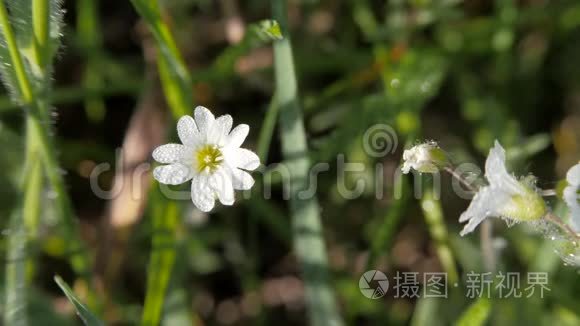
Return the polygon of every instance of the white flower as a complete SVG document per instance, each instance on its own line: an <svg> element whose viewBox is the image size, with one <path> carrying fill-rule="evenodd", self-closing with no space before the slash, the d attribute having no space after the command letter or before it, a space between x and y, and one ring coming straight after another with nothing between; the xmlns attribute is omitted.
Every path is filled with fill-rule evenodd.
<svg viewBox="0 0 580 326"><path fill-rule="evenodd" d="M485 218L492 216L499 217L515 221L527 221L536 220L544 216L546 212L546 207L544 202L540 196L533 190L531 186L518 181L514 176L508 173L505 164L505 151L499 143L495 140L495 145L490 151L485 166L485 177L490 184L479 189L466 211L460 216L459 221L464 222L468 221L461 233L462 236L473 231Z"/></svg>
<svg viewBox="0 0 580 326"><path fill-rule="evenodd" d="M424 173L435 173L439 170L439 166L443 166L447 162L445 153L440 149L436 142L430 141L425 143L418 145L404 151L403 156L403 165L401 169L404 174L409 173L411 169Z"/></svg>
<svg viewBox="0 0 580 326"><path fill-rule="evenodd" d="M241 124L231 130L233 121L231 115L224 115L217 118L205 107L197 106L194 112L195 119L190 116L183 116L177 123L178 136L183 144L168 144L160 146L153 151L152 156L157 162L168 164L154 168L153 175L160 183L174 185L179 184L192 180L191 189L191 198L193 202L201 211L208 212L214 207L216 197L223 205L232 205L234 201L234 190L247 190L253 186L254 180L250 174L245 172L254 170L259 167L260 163L258 156L251 151L240 147L249 132L249 125Z"/></svg>
<svg viewBox="0 0 580 326"><path fill-rule="evenodd" d="M580 162L568 170L566 177L567 185L563 191L563 196L564 200L569 208L570 212L570 223L572 227L575 231L580 232L580 208L578 191L580 190Z"/></svg>

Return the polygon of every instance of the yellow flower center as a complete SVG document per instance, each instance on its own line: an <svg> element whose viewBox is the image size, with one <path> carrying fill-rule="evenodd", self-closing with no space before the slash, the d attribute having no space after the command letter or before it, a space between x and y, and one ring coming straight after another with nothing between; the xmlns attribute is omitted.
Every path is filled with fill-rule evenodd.
<svg viewBox="0 0 580 326"><path fill-rule="evenodd" d="M219 148L215 145L205 145L199 149L195 155L195 158L197 162L197 168L199 173L204 171L208 173L215 172L220 165L223 161L223 157L222 153Z"/></svg>

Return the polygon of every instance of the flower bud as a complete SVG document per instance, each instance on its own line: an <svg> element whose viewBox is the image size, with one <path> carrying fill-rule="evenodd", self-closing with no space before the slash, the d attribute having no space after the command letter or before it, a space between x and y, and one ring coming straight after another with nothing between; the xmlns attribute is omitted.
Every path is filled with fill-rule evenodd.
<svg viewBox="0 0 580 326"><path fill-rule="evenodd" d="M446 166L448 163L447 155L433 140L425 143L418 145L404 151L403 156L403 163L402 170L406 175L412 169L413 169L421 173L436 173L442 167Z"/></svg>

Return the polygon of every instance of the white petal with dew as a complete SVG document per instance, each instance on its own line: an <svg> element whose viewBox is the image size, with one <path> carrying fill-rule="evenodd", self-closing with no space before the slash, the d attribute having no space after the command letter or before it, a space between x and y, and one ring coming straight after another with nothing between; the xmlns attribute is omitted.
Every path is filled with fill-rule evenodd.
<svg viewBox="0 0 580 326"><path fill-rule="evenodd" d="M224 205L232 205L234 202L234 191L232 183L232 178L229 171L223 168L217 171L210 176L209 181L210 188L213 190L220 202Z"/></svg>
<svg viewBox="0 0 580 326"><path fill-rule="evenodd" d="M490 186L481 188L473 198L466 211L462 213L459 218L459 222L464 222L468 221L459 235L463 236L473 231L486 218L494 216L499 217L498 210L495 208L502 207L509 199L509 195L498 189L492 186Z"/></svg>
<svg viewBox="0 0 580 326"><path fill-rule="evenodd" d="M569 186L564 189L563 194L563 198L567 205L569 209L570 213L570 223L572 227L576 232L580 232L580 205L578 202L579 199L577 191L577 186Z"/></svg>
<svg viewBox="0 0 580 326"><path fill-rule="evenodd" d="M210 187L209 182L209 175L201 173L194 176L192 180L191 191L191 198L194 205L199 209L204 212L209 212L214 207L215 203L215 196L213 191Z"/></svg>
<svg viewBox="0 0 580 326"><path fill-rule="evenodd" d="M235 190L246 190L251 189L255 182L252 176L248 173L244 171L237 168L233 168L232 171L232 183Z"/></svg>
<svg viewBox="0 0 580 326"><path fill-rule="evenodd" d="M192 178L193 170L189 167L180 163L173 163L173 164L156 167L153 172L154 178L161 183L165 184L174 185L180 184L185 182Z"/></svg>
<svg viewBox="0 0 580 326"><path fill-rule="evenodd" d="M566 175L566 181L571 185L580 186L580 162L569 169Z"/></svg>
<svg viewBox="0 0 580 326"><path fill-rule="evenodd" d="M179 138L183 144L191 147L195 147L200 141L200 135L196 124L194 120L191 116L186 115L180 118L177 124L177 130Z"/></svg>
<svg viewBox="0 0 580 326"><path fill-rule="evenodd" d="M235 148L228 150L224 151L224 156L229 165L235 168L238 168L246 170L254 170L260 166L260 161L258 156L253 152L247 149L243 148Z"/></svg>
<svg viewBox="0 0 580 326"><path fill-rule="evenodd" d="M494 147L490 151L485 164L485 176L490 184L498 187L510 193L523 195L525 194L525 190L521 184L516 180L514 176L508 173L505 163L505 151L496 139Z"/></svg>
<svg viewBox="0 0 580 326"><path fill-rule="evenodd" d="M245 124L241 124L237 126L236 126L227 137L226 146L234 148L237 148L241 146L245 140L249 132L249 126Z"/></svg>
<svg viewBox="0 0 580 326"><path fill-rule="evenodd" d="M195 121L199 131L202 136L206 136L214 123L215 119L214 115L206 108L202 106L195 107L194 113Z"/></svg>
<svg viewBox="0 0 580 326"><path fill-rule="evenodd" d="M208 142L212 144L221 146L225 145L226 140L229 133L231 129L233 122L231 115L223 115L216 119L208 133Z"/></svg>
<svg viewBox="0 0 580 326"><path fill-rule="evenodd" d="M173 163L181 161L184 156L186 152L186 146L179 144L166 144L156 148L153 152L152 156L157 162L162 163Z"/></svg>

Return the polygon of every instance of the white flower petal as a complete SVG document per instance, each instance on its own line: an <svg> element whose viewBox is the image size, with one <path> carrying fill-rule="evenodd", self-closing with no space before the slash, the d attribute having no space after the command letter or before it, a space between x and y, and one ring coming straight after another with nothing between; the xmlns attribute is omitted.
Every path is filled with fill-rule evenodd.
<svg viewBox="0 0 580 326"><path fill-rule="evenodd" d="M161 183L165 184L174 185L180 184L185 182L192 178L193 170L189 167L180 163L173 163L173 164L156 167L153 172L154 178Z"/></svg>
<svg viewBox="0 0 580 326"><path fill-rule="evenodd" d="M194 113L195 121L199 131L202 136L207 135L213 124L215 120L214 115L206 108L202 106L195 107Z"/></svg>
<svg viewBox="0 0 580 326"><path fill-rule="evenodd" d="M402 168L401 166L401 170L403 174L407 174L409 173L411 168L412 168L411 164L410 164L406 162L404 162Z"/></svg>
<svg viewBox="0 0 580 326"><path fill-rule="evenodd" d="M459 221L462 222L468 221L468 222L460 233L461 237L471 232L486 218L492 215L490 209L494 204L494 194L491 187L482 187L472 200L468 208L465 212L460 215Z"/></svg>
<svg viewBox="0 0 580 326"><path fill-rule="evenodd" d="M241 170L237 168L233 168L232 171L232 183L235 190L246 190L251 189L255 182L253 178L250 174L245 171Z"/></svg>
<svg viewBox="0 0 580 326"><path fill-rule="evenodd" d="M240 124L234 128L228 136L226 142L226 146L233 147L231 148L236 148L240 147L245 140L249 132L249 126L245 124Z"/></svg>
<svg viewBox="0 0 580 326"><path fill-rule="evenodd" d="M225 135L229 134L232 128L233 122L233 118L229 115L223 115L219 117L218 117L215 122L215 128L220 131Z"/></svg>
<svg viewBox="0 0 580 326"><path fill-rule="evenodd" d="M208 212L211 211L215 204L215 198L214 191L210 188L209 179L209 175L203 174L198 174L193 177L191 188L191 198L194 205L200 210L204 212Z"/></svg>
<svg viewBox="0 0 580 326"><path fill-rule="evenodd" d="M217 118L213 124L211 129L208 133L208 142L212 142L210 143L221 146L225 145L226 140L229 133L232 127L233 121L231 115L224 115Z"/></svg>
<svg viewBox="0 0 580 326"><path fill-rule="evenodd" d="M166 144L155 149L152 155L155 160L169 165L159 166L153 172L154 177L161 183L170 184L180 184L192 178L191 191L191 198L194 205L204 212L209 212L214 206L217 198L223 205L232 205L235 200L234 190L247 190L253 186L254 180L251 175L243 170L255 170L260 164L258 156L250 150L239 148L249 133L249 126L242 124L232 130L233 121L231 115L224 115L217 118L206 108L199 106L194 111L193 117L185 116L178 121L177 128L179 137L183 144ZM200 164L204 164L203 171L199 171Z"/></svg>
<svg viewBox="0 0 580 326"><path fill-rule="evenodd" d="M230 173L227 169L222 168L217 171L210 176L209 181L210 188L214 191L218 198L220 202L224 205L232 205L234 202L234 191L232 183L232 179Z"/></svg>
<svg viewBox="0 0 580 326"><path fill-rule="evenodd" d="M179 144L166 144L156 148L153 152L152 156L157 162L162 163L174 163L180 161L184 157L186 150L186 146Z"/></svg>
<svg viewBox="0 0 580 326"><path fill-rule="evenodd" d="M580 186L580 162L569 169L566 175L566 179L569 184L571 185Z"/></svg>
<svg viewBox="0 0 580 326"><path fill-rule="evenodd" d="M224 151L224 155L225 159L230 166L236 168L247 170L254 170L260 166L260 161L258 156L253 152L247 149L241 148L234 148Z"/></svg>
<svg viewBox="0 0 580 326"><path fill-rule="evenodd" d="M575 231L580 232L580 206L578 194L577 186L572 185L565 188L563 192L563 198L569 209L570 213L570 223L572 227Z"/></svg>
<svg viewBox="0 0 580 326"><path fill-rule="evenodd" d="M505 151L496 139L494 147L490 151L485 164L485 176L490 184L499 188L515 194L525 195L525 190L521 184L514 178L514 176L508 173L505 163Z"/></svg>
<svg viewBox="0 0 580 326"><path fill-rule="evenodd" d="M566 180L569 185L563 190L563 198L567 205L569 209L570 213L570 223L572 227L575 231L580 232L580 205L579 201L578 190L580 187L580 163L576 164L576 165L569 169L566 176Z"/></svg>
<svg viewBox="0 0 580 326"><path fill-rule="evenodd" d="M461 236L471 232L487 217L507 217L502 215L501 212L504 207L510 203L511 196L500 189L491 186L487 186L480 189L472 200L468 208L459 218L459 222L463 222L468 221L468 223L460 233Z"/></svg>
<svg viewBox="0 0 580 326"><path fill-rule="evenodd" d="M200 135L196 124L194 120L191 116L186 115L180 118L177 124L177 130L179 138L183 144L191 147L195 147L200 141Z"/></svg>

